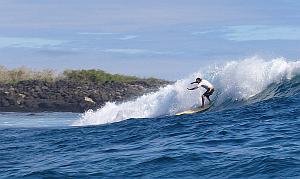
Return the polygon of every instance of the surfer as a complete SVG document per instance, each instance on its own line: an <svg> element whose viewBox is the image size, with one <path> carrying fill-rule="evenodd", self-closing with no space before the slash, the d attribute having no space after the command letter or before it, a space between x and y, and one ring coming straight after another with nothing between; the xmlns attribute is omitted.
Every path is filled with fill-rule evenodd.
<svg viewBox="0 0 300 179"><path fill-rule="evenodd" d="M198 85L196 87L192 88L186 88L189 90L194 90L199 88L202 87L206 89L206 91L202 96L202 104L201 108L205 108L204 107L205 96L208 100L210 105L211 103L211 101L209 96L211 96L214 92L214 86L208 81L200 78L196 78L196 81L191 83L192 84L193 84L197 83Z"/></svg>

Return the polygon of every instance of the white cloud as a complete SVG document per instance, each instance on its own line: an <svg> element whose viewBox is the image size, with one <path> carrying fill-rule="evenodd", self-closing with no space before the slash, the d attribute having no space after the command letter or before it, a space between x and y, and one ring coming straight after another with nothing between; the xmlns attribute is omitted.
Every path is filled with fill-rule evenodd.
<svg viewBox="0 0 300 179"><path fill-rule="evenodd" d="M225 34L225 38L229 40L236 41L243 41L264 40L300 40L300 27L292 26L269 26L253 25L249 25L247 26L230 26L226 28L227 33Z"/></svg>
<svg viewBox="0 0 300 179"><path fill-rule="evenodd" d="M126 54L130 55L147 54L162 55L166 54L170 54L170 52L156 51L145 49L133 49L127 48L129 49L108 49L102 50L102 52L109 53L111 53Z"/></svg>
<svg viewBox="0 0 300 179"><path fill-rule="evenodd" d="M138 38L140 36L134 35L127 35L118 39L121 40L129 40Z"/></svg>
<svg viewBox="0 0 300 179"><path fill-rule="evenodd" d="M205 30L201 31L198 31L192 32L192 35L203 35L211 33L216 32L216 30Z"/></svg>
<svg viewBox="0 0 300 179"><path fill-rule="evenodd" d="M217 29L195 31L190 34L195 35L210 35L214 33L220 34L221 37L231 41L243 42L244 41L266 40L300 40L300 26L278 26L256 25L240 25L238 26L229 26L221 27Z"/></svg>
<svg viewBox="0 0 300 179"><path fill-rule="evenodd" d="M56 47L66 42L65 41L59 40L46 39L42 38L23 37L0 37L0 48L11 47L16 47L35 48L52 47Z"/></svg>
<svg viewBox="0 0 300 179"><path fill-rule="evenodd" d="M81 32L77 34L82 35L97 35L101 36L112 35L118 35L119 33L105 32Z"/></svg>

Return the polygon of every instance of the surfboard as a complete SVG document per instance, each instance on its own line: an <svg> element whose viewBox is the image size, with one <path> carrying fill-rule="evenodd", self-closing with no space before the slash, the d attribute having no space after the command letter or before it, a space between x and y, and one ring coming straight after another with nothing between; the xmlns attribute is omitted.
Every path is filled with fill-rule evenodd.
<svg viewBox="0 0 300 179"><path fill-rule="evenodd" d="M214 104L206 104L203 108L199 107L185 111L174 114L177 116L187 114L192 114L206 111Z"/></svg>

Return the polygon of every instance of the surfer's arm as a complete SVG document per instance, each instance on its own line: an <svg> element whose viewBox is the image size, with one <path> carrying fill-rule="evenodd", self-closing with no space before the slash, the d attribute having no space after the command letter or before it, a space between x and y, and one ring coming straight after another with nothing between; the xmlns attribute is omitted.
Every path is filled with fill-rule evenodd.
<svg viewBox="0 0 300 179"><path fill-rule="evenodd" d="M193 88L186 88L189 90L194 90L200 87L197 86Z"/></svg>

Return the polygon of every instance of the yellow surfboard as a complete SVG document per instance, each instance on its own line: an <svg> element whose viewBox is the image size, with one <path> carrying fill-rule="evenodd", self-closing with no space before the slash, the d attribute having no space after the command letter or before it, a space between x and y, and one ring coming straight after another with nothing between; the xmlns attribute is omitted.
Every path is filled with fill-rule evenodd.
<svg viewBox="0 0 300 179"><path fill-rule="evenodd" d="M203 112L209 109L212 105L213 104L208 104L203 107L204 108L199 107L185 111L174 114L177 116L187 114L191 114L201 112Z"/></svg>

